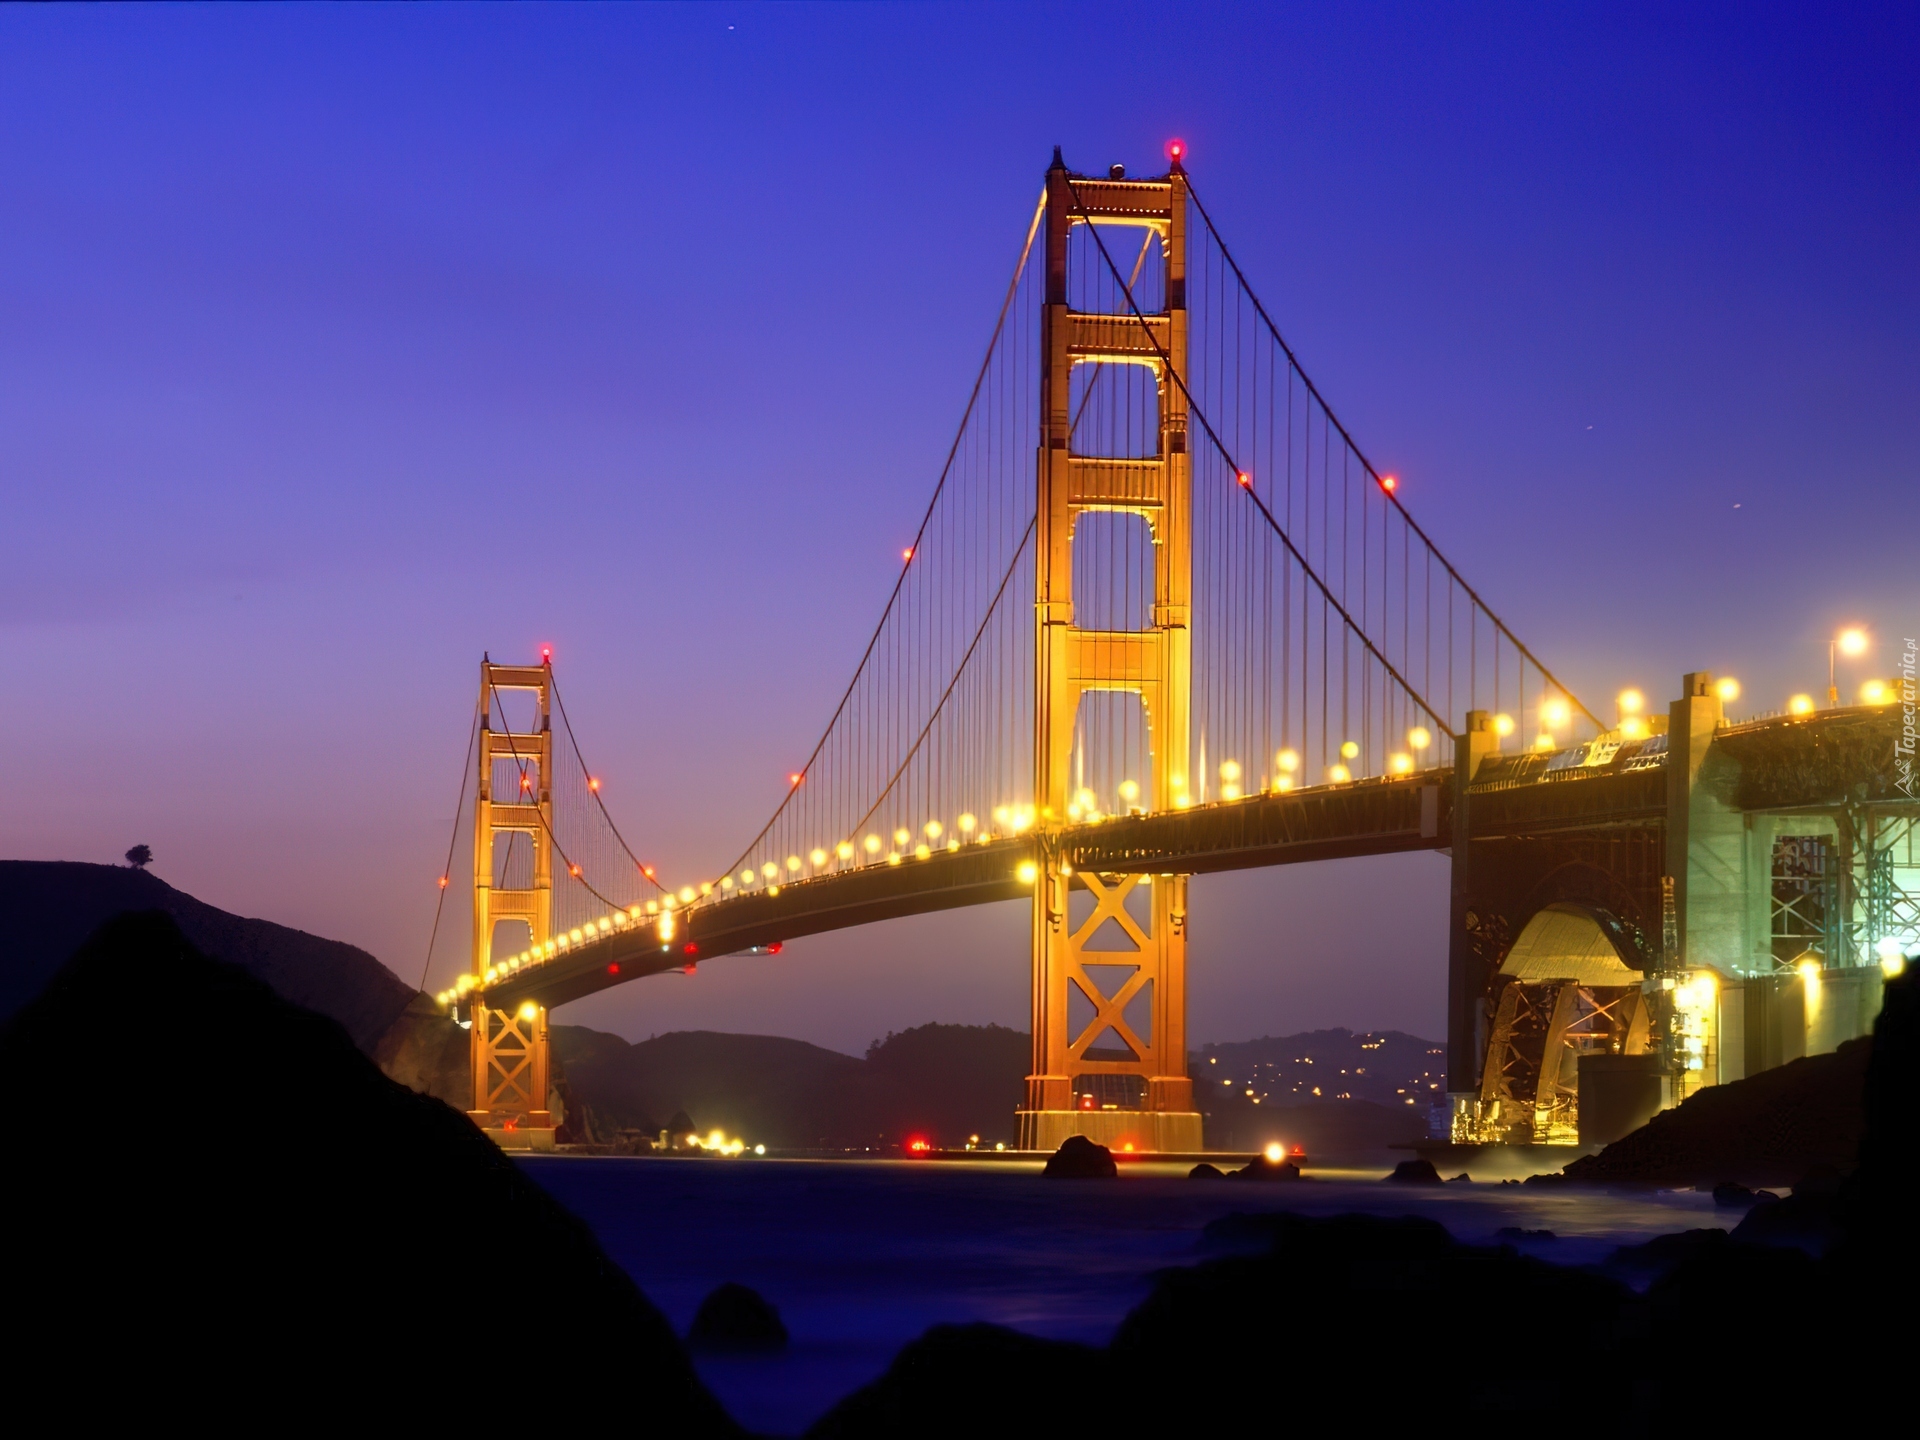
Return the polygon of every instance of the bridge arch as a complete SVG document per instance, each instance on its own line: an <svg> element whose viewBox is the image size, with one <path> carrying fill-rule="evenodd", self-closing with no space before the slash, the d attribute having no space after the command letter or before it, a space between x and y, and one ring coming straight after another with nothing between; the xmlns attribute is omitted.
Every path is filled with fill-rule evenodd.
<svg viewBox="0 0 1920 1440"><path fill-rule="evenodd" d="M1640 983L1641 967L1637 949L1622 923L1608 911L1582 902L1553 901L1536 910L1521 929L1501 962L1500 975L1530 983L1568 981L1589 986L1624 986Z"/></svg>

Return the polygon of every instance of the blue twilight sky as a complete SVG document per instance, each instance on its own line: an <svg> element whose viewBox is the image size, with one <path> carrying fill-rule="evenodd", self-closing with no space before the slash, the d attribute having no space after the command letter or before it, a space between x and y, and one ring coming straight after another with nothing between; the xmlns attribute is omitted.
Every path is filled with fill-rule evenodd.
<svg viewBox="0 0 1920 1440"><path fill-rule="evenodd" d="M1879 665L1920 621L1920 12L1909 6L714 6L16 8L0 9L0 665L10 677L0 854L102 860L148 841L164 877L214 903L364 944L410 979L419 977L481 650L515 658L551 641L577 723L624 827L673 879L724 863L765 814L826 716L880 606L952 432L1052 144L1080 168L1160 169L1164 140L1183 135L1201 192L1313 376L1431 533L1520 632L1591 703L1632 682L1664 701L1691 667L1739 675L1755 708L1824 684L1824 638L1843 620L1874 627ZM1441 1031L1445 860L1422 856L1198 881L1191 1035L1198 1042L1331 1024ZM1025 917L1008 906L796 943L778 962L731 961L636 985L561 1013L633 1035L693 1026L788 1033L843 1048L930 1019L1025 1024Z"/></svg>

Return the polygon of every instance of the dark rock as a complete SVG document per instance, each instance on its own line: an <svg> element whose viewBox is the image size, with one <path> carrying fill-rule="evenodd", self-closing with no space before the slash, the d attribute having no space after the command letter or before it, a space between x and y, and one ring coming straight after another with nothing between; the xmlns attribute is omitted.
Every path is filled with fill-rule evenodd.
<svg viewBox="0 0 1920 1440"><path fill-rule="evenodd" d="M1516 1226L1504 1226L1496 1230L1496 1238L1505 1241L1552 1241L1557 1239L1555 1232L1547 1229L1527 1229Z"/></svg>
<svg viewBox="0 0 1920 1440"><path fill-rule="evenodd" d="M1596 1154L1579 1158L1566 1167L1567 1176L1583 1183L1705 1187L1728 1181L1751 1187L1787 1185L1817 1165L1837 1174L1854 1168L1864 1126L1863 1098L1873 1042L1865 1038L1847 1042L1830 1054L1805 1057L1736 1081L1706 1087Z"/></svg>
<svg viewBox="0 0 1920 1440"><path fill-rule="evenodd" d="M1804 1193L1797 1189L1785 1200L1762 1191L1731 1235L1739 1243L1797 1249L1816 1257L1824 1256L1841 1235L1838 1197L1816 1190Z"/></svg>
<svg viewBox="0 0 1920 1440"><path fill-rule="evenodd" d="M763 1352L784 1349L790 1338L776 1308L750 1287L727 1281L714 1289L703 1301L688 1332L688 1344L695 1349L725 1352Z"/></svg>
<svg viewBox="0 0 1920 1440"><path fill-rule="evenodd" d="M1219 1168L1208 1162L1202 1162L1197 1164L1190 1170L1188 1178L1193 1179L1209 1179L1216 1180L1225 1178L1223 1173Z"/></svg>
<svg viewBox="0 0 1920 1440"><path fill-rule="evenodd" d="M1448 1183L1471 1183L1471 1177L1468 1172L1463 1172L1452 1178Z"/></svg>
<svg viewBox="0 0 1920 1440"><path fill-rule="evenodd" d="M1436 1185L1444 1183L1432 1163L1424 1158L1415 1158L1400 1162L1386 1179L1391 1182L1405 1184Z"/></svg>
<svg viewBox="0 0 1920 1440"><path fill-rule="evenodd" d="M1075 1343L1040 1339L989 1324L937 1325L901 1350L882 1377L842 1400L806 1432L810 1440L976 1440L981 1434L1052 1436L1085 1430L1089 1403L1112 1392L1116 1373L1107 1352Z"/></svg>
<svg viewBox="0 0 1920 1440"><path fill-rule="evenodd" d="M1260 1155L1244 1166L1229 1173L1226 1178L1233 1180L1244 1180L1275 1182L1300 1180L1301 1174L1298 1166L1287 1160L1273 1161Z"/></svg>
<svg viewBox="0 0 1920 1440"><path fill-rule="evenodd" d="M199 954L164 913L126 914L104 925L0 1033L0 1075L16 1094L32 1094L58 1072L67 1111L112 1124L37 1126L31 1163L0 1188L0 1226L33 1240L8 1262L8 1301L36 1319L10 1346L9 1363L35 1375L81 1424L192 1391L197 1423L220 1429L257 1429L262 1405L300 1396L301 1418L439 1415L443 1381L472 1371L477 1317L563 1329L566 1364L579 1376L617 1375L633 1390L588 1387L572 1395L600 1420L632 1424L631 1395L644 1393L658 1434L734 1435L738 1432L699 1381L674 1331L579 1222L453 1108L384 1077L338 1022L290 1004L244 970ZM114 1360L115 1384L99 1385L97 1348L74 1343L110 1316L157 1316L159 1306L176 1321L146 1324ZM67 1063L83 1040L93 1059L83 1068ZM225 1379L201 1383L215 1354ZM201 1053L219 1055L217 1074L199 1065ZM408 1381L384 1358L402 1356ZM162 1064L174 1080L156 1092Z"/></svg>
<svg viewBox="0 0 1920 1440"><path fill-rule="evenodd" d="M1668 1274L1692 1253L1725 1245L1729 1240L1728 1232L1715 1228L1701 1228L1661 1236L1637 1245L1619 1247L1603 1262L1606 1271L1640 1281Z"/></svg>
<svg viewBox="0 0 1920 1440"><path fill-rule="evenodd" d="M1048 1178L1114 1178L1117 1174L1117 1167L1110 1150L1082 1136L1076 1135L1068 1138L1046 1162L1044 1173Z"/></svg>
<svg viewBox="0 0 1920 1440"><path fill-rule="evenodd" d="M1713 1187L1712 1197L1716 1206L1723 1208L1735 1208L1751 1206L1755 1201L1755 1192L1747 1187L1732 1181L1723 1181Z"/></svg>
<svg viewBox="0 0 1920 1440"><path fill-rule="evenodd" d="M1526 1186L1535 1187L1552 1187L1568 1185L1574 1183L1572 1178L1566 1172L1548 1172L1530 1175L1521 1183Z"/></svg>

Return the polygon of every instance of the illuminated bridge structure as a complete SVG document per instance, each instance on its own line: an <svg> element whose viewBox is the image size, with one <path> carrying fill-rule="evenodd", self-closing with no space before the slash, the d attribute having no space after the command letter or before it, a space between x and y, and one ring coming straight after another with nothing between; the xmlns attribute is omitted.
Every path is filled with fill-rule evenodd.
<svg viewBox="0 0 1920 1440"><path fill-rule="evenodd" d="M1899 703L1727 722L1728 685L1693 673L1663 716L1629 700L1610 724L1581 702L1449 563L1327 406L1223 242L1173 147L1167 175L1073 174L1055 153L961 421L891 595L836 709L759 833L728 863L676 885L635 854L582 755L549 664L483 664L467 777L475 786L472 968L438 998L472 1029L473 1119L506 1145L552 1144L547 1018L554 1007L647 976L885 919L1021 898L1032 907L1033 1061L1019 1123L1021 1147L1046 1151L1074 1133L1143 1153L1202 1150L1185 1036L1188 878L1200 873L1426 849L1451 853L1448 1086L1456 1140L1542 1142L1601 1138L1695 1088L1836 1044L1871 1023L1883 970L1920 940L1920 809L1902 788Z"/></svg>

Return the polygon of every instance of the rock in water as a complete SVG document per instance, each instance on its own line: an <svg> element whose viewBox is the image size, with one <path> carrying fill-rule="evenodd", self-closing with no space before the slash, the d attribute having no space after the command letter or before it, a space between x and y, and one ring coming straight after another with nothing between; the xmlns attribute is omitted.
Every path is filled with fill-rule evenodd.
<svg viewBox="0 0 1920 1440"><path fill-rule="evenodd" d="M715 1288L702 1302L688 1334L688 1344L695 1349L726 1352L763 1352L784 1349L790 1338L776 1308L753 1289L730 1281Z"/></svg>
<svg viewBox="0 0 1920 1440"><path fill-rule="evenodd" d="M1205 1179L1216 1180L1225 1178L1224 1174L1219 1168L1208 1162L1202 1162L1197 1164L1190 1170L1188 1179Z"/></svg>
<svg viewBox="0 0 1920 1440"><path fill-rule="evenodd" d="M1079 1134L1068 1138L1046 1163L1044 1174L1050 1178L1114 1178L1117 1174L1117 1167L1110 1150Z"/></svg>
<svg viewBox="0 0 1920 1440"><path fill-rule="evenodd" d="M1297 1165L1285 1160L1274 1161L1259 1155L1241 1168L1230 1173L1227 1178L1236 1180L1281 1181L1297 1180L1301 1178L1301 1173Z"/></svg>
<svg viewBox="0 0 1920 1440"><path fill-rule="evenodd" d="M243 970L201 955L163 913L126 914L102 926L0 1033L0 1074L23 1096L61 1076L60 1106L36 1121L31 1155L17 1151L0 1194L0 1223L21 1238L8 1269L9 1302L35 1318L8 1358L82 1425L187 1405L218 1429L257 1429L267 1413L391 1426L442 1418L461 1375L506 1379L522 1358L600 1420L636 1425L635 1395L654 1434L715 1436L740 1433L701 1384L671 1327L577 1221L458 1112L385 1077L336 1022L288 1003ZM115 1350L112 1385L99 1383L103 1344Z"/></svg>
<svg viewBox="0 0 1920 1440"><path fill-rule="evenodd" d="M1400 1162L1386 1179L1391 1182L1406 1184L1437 1185L1444 1183L1432 1163L1424 1158L1416 1158Z"/></svg>

